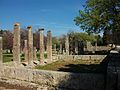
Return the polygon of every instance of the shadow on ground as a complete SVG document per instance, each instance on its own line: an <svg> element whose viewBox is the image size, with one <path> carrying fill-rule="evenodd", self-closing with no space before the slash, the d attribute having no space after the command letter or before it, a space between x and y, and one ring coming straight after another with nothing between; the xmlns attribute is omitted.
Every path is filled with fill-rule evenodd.
<svg viewBox="0 0 120 90"><path fill-rule="evenodd" d="M81 73L106 73L107 66L109 58L109 56L108 56L105 58L104 59L100 64L70 64L63 66L65 67L61 67L57 70L60 71L68 72Z"/></svg>
<svg viewBox="0 0 120 90"><path fill-rule="evenodd" d="M104 60L99 64L88 64L90 65L82 64L69 64L64 66L66 67L62 67L58 69L58 71L71 72L71 73L68 79L64 81L60 81L58 86L59 88L63 87L62 88L61 90L105 90L106 86L106 82L107 66L110 58L108 54L105 59L104 57Z"/></svg>

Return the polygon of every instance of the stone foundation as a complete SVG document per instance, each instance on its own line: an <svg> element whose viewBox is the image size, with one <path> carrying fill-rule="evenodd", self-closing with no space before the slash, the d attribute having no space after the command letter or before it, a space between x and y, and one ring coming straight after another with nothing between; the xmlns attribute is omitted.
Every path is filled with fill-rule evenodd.
<svg viewBox="0 0 120 90"><path fill-rule="evenodd" d="M6 79L20 80L21 81L31 82L47 88L47 89L44 90L104 90L104 76L103 74L87 73L76 73L62 72L52 71L40 70L32 69L20 68L8 67L4 66L2 70L0 70L0 76L3 80L3 78ZM37 90L41 90L43 89L39 89Z"/></svg>

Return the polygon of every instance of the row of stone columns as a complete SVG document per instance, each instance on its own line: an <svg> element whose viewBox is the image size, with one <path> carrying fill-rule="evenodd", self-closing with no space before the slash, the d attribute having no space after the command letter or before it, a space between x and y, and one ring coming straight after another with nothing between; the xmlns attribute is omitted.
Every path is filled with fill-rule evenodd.
<svg viewBox="0 0 120 90"><path fill-rule="evenodd" d="M65 49L63 51L63 47L62 43L60 43L59 48L59 54L69 55L69 38L67 34L65 37ZM54 46L54 52L56 52L56 43Z"/></svg>
<svg viewBox="0 0 120 90"><path fill-rule="evenodd" d="M25 40L24 43L24 47L25 61L27 61L29 65L32 65L33 64L33 60L37 60L36 51L36 47L33 47L33 38L32 27L30 26L27 27L28 33L28 40ZM14 31L13 46L13 61L15 64L16 65L20 64L20 25L19 23L15 23L14 27ZM40 63L43 64L44 62L44 29L39 29L40 39ZM48 60L50 60L51 62L52 58L52 35L51 31L48 31L47 34L47 56Z"/></svg>
<svg viewBox="0 0 120 90"><path fill-rule="evenodd" d="M34 60L37 60L36 51L36 47L33 47L33 38L32 27L30 26L27 27L28 33L28 40L25 40L24 43L24 47L25 61L27 61L29 65L32 65ZM14 31L13 35L14 33L13 44L13 61L15 65L19 65L21 61L20 58L20 25L19 23L15 23L14 26ZM51 63L52 59L52 35L51 31L48 31L47 34L47 58ZM44 63L44 29L39 29L40 39L40 63ZM69 37L67 36L66 35L65 42L66 55L69 55ZM2 61L2 37L0 37L0 61ZM62 45L60 45L60 49L62 53Z"/></svg>

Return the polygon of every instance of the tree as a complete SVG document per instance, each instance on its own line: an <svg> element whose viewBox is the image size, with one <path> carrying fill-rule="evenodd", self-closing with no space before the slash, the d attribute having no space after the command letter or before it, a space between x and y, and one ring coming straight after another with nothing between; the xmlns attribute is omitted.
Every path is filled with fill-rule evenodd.
<svg viewBox="0 0 120 90"><path fill-rule="evenodd" d="M77 41L87 41L94 42L98 40L96 39L94 34L90 34L90 35L86 33L82 33L74 32L70 32L68 33L70 40L70 42Z"/></svg>
<svg viewBox="0 0 120 90"><path fill-rule="evenodd" d="M87 32L90 33L98 33L102 31L103 31L103 32L107 30L107 31L109 30L113 32L117 32L116 31L120 32L120 0L87 0L86 3L85 7L84 5L84 10L80 10L79 12L79 16L75 17L74 22L75 20L76 25L80 26L80 28L81 28Z"/></svg>
<svg viewBox="0 0 120 90"><path fill-rule="evenodd" d="M11 31L7 30L1 30L0 32L0 36L4 37L3 38L3 49L9 49L10 51L11 52L12 52L13 44L13 33Z"/></svg>

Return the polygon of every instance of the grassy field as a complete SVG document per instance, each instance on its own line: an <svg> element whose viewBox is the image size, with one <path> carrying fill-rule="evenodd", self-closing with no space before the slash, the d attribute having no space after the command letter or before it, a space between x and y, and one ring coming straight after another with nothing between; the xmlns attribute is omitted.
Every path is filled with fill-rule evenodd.
<svg viewBox="0 0 120 90"><path fill-rule="evenodd" d="M12 61L13 57L13 55L9 53L4 53L3 56L3 62L6 63L4 62L8 62ZM21 60L24 60L24 54L21 54ZM40 58L40 54L38 52L37 54L37 58L39 59ZM47 54L44 54L45 58L47 57Z"/></svg>
<svg viewBox="0 0 120 90"><path fill-rule="evenodd" d="M105 68L103 64L99 63L96 63L92 64L84 62L81 60L77 61L59 61L43 66L38 66L34 67L37 69L46 70L61 71L68 72L73 72L77 73L81 72L88 73L104 73L105 69L103 68Z"/></svg>

